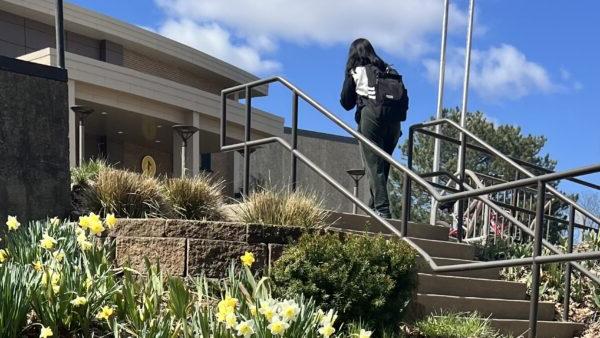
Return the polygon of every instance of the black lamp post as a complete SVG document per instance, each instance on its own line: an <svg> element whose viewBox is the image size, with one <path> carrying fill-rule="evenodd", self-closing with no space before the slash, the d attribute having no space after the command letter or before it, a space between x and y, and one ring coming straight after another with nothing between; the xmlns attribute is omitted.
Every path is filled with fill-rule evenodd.
<svg viewBox="0 0 600 338"><path fill-rule="evenodd" d="M85 149L85 121L89 115L91 115L94 111L94 109L89 107L80 105L70 107L77 115L77 119L79 124L79 139L78 137L79 144L78 165L80 166L84 163Z"/></svg>
<svg viewBox="0 0 600 338"><path fill-rule="evenodd" d="M359 181L363 178L365 174L365 170L363 169L351 169L346 172L351 176L355 183L353 192L354 196L358 198L358 195ZM354 202L353 205L352 211L355 215L357 212L357 206Z"/></svg>
<svg viewBox="0 0 600 338"><path fill-rule="evenodd" d="M186 165L186 154L187 142L195 133L199 131L199 128L189 125L175 125L172 127L178 134L182 138L181 155L181 177L185 177Z"/></svg>

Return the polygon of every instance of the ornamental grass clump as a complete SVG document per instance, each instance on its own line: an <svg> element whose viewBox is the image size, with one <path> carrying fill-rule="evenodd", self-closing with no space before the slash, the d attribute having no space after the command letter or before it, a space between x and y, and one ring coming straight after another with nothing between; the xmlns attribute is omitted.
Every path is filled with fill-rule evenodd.
<svg viewBox="0 0 600 338"><path fill-rule="evenodd" d="M490 320L486 318L482 318L477 312L472 313L450 313L435 315L430 315L424 319L416 323L415 325L421 335L425 337L465 338L499 338L504 337L491 327Z"/></svg>
<svg viewBox="0 0 600 338"><path fill-rule="evenodd" d="M194 177L164 179L162 184L166 199L176 217L186 219L202 220L203 219L216 221L225 219L222 209L223 203L223 196L222 192L223 186L223 181L218 181L213 177L207 174L201 174Z"/></svg>
<svg viewBox="0 0 600 338"><path fill-rule="evenodd" d="M99 213L113 213L118 217L140 218L153 217L162 217L169 214L169 209L163 193L162 188L158 179L129 171L110 168L105 168L100 170L93 185L92 183L89 199L89 209L94 212Z"/></svg>
<svg viewBox="0 0 600 338"><path fill-rule="evenodd" d="M287 248L272 270L271 277L276 285L275 292L278 296L285 297L296 294L303 294L314 299L317 303L326 308L336 308L339 312L340 320L347 323L362 321L368 326L376 329L381 332L390 327L395 328L402 318L416 286L416 253L406 244L399 240L353 235L342 236L338 234L315 235L304 235L297 244Z"/></svg>
<svg viewBox="0 0 600 338"><path fill-rule="evenodd" d="M273 188L252 193L249 197L244 198L243 202L233 208L234 218L239 221L246 223L251 223L275 225L282 225L297 226L309 228L319 228L327 226L328 213L324 208L323 200L319 198L317 194L300 190L293 192L289 189L277 189Z"/></svg>

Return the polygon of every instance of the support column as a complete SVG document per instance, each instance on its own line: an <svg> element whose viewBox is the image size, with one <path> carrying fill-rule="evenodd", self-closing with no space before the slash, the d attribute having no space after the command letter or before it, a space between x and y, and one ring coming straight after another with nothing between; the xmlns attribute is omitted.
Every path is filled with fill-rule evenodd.
<svg viewBox="0 0 600 338"><path fill-rule="evenodd" d="M69 166L72 168L77 166L77 136L76 132L77 126L76 113L69 108L68 117L69 127L68 131L69 147ZM68 107L72 107L76 105L75 100L75 84L74 80L68 80Z"/></svg>
<svg viewBox="0 0 600 338"><path fill-rule="evenodd" d="M200 166L200 132L193 134L190 144L191 158L189 162L188 168L189 172L194 176L198 175ZM196 112L192 112L192 126L193 126L199 129L200 127L200 113ZM190 164L192 168L189 168Z"/></svg>

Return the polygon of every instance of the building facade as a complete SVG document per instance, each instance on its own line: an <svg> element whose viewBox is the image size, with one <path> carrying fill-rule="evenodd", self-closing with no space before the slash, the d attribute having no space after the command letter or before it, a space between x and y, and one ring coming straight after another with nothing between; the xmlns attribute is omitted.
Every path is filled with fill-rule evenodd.
<svg viewBox="0 0 600 338"><path fill-rule="evenodd" d="M234 197L239 188L240 154L219 152L220 91L228 87L257 80L256 76L216 58L147 30L71 4L66 4L64 11L66 38L66 65L68 72L69 106L82 105L93 109L94 113L85 120L84 144L85 158L102 158L119 167L135 171L142 171L142 158L152 157L158 175L177 176L181 174L181 140L171 127L178 124L191 125L199 129L188 144L186 155L186 172L196 174L201 170L210 170L227 182L226 194ZM56 65L54 18L55 0L0 0L0 55L47 65ZM252 137L285 136L284 118L254 108L252 124ZM231 143L243 139L244 106L238 102L242 98L238 96L228 101L228 135ZM76 166L79 140L76 113L69 112L69 166ZM351 169L360 165L357 146L353 142L347 164L340 162L338 167ZM283 182L286 176L285 161L290 156L280 151L281 161L270 162L283 167L270 169L279 175L275 180ZM348 188L353 189L346 175L337 173L333 176ZM254 97L268 95L268 87L261 87L253 92ZM260 169L262 154L268 148L256 150L254 155ZM327 141L347 146L349 141L332 137ZM313 150L313 156L329 156L318 152ZM315 187L323 184L311 181ZM301 178L306 170L300 169Z"/></svg>

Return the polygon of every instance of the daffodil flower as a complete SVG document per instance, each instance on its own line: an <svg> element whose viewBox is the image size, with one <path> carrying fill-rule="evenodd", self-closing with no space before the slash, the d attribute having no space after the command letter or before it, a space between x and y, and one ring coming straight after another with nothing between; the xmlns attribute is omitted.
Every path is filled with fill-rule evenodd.
<svg viewBox="0 0 600 338"><path fill-rule="evenodd" d="M244 266L251 267L254 262L255 262L255 258L252 252L245 252L245 254L240 258Z"/></svg>
<svg viewBox="0 0 600 338"><path fill-rule="evenodd" d="M113 213L110 213L106 215L105 222L107 226L109 229L113 229L114 227L117 223L117 219Z"/></svg>
<svg viewBox="0 0 600 338"><path fill-rule="evenodd" d="M80 306L85 305L87 302L87 298L80 296L77 297L71 301L69 302L73 305L77 307Z"/></svg>
<svg viewBox="0 0 600 338"><path fill-rule="evenodd" d="M61 262L62 262L65 256L65 254L63 250L59 250L61 251L54 251L52 255L55 260L60 263Z"/></svg>
<svg viewBox="0 0 600 338"><path fill-rule="evenodd" d="M43 266L42 262L38 260L39 261L36 261L32 263L34 270L40 272L38 271L42 271L43 267Z"/></svg>
<svg viewBox="0 0 600 338"><path fill-rule="evenodd" d="M4 249L0 249L0 263L4 263L7 259L9 255L8 256L8 251Z"/></svg>
<svg viewBox="0 0 600 338"><path fill-rule="evenodd" d="M235 313L231 312L232 313L228 313L225 317L225 324L227 328L235 328L238 323L237 320Z"/></svg>
<svg viewBox="0 0 600 338"><path fill-rule="evenodd" d="M41 247L47 250L52 250L55 244L57 244L57 241L52 237L47 234L44 234L42 240L40 240L40 247Z"/></svg>
<svg viewBox="0 0 600 338"><path fill-rule="evenodd" d="M274 335L283 335L285 331L288 327L289 329L289 324L284 321L283 321L277 316L275 316L271 322L267 327L271 332Z"/></svg>
<svg viewBox="0 0 600 338"><path fill-rule="evenodd" d="M372 331L367 331L363 329L361 329L360 334L359 332L358 338L370 338L372 334Z"/></svg>
<svg viewBox="0 0 600 338"><path fill-rule="evenodd" d="M54 217L50 219L50 224L53 226L58 226L60 223L60 219L58 217Z"/></svg>
<svg viewBox="0 0 600 338"><path fill-rule="evenodd" d="M335 333L335 328L333 328L333 326L329 324L327 324L319 329L318 332L318 333L322 335L323 337L328 338Z"/></svg>
<svg viewBox="0 0 600 338"><path fill-rule="evenodd" d="M243 321L238 324L235 328L237 330L237 334L238 336L242 336L246 338L249 337L255 333L252 323L253 322L249 320L247 321Z"/></svg>
<svg viewBox="0 0 600 338"><path fill-rule="evenodd" d="M8 230L17 230L21 224L18 221L16 216L8 216L8 219L6 223Z"/></svg>
<svg viewBox="0 0 600 338"><path fill-rule="evenodd" d="M285 321L290 321L294 320L299 313L300 309L296 303L292 301L286 301L288 302L283 302L281 305L281 315Z"/></svg>
<svg viewBox="0 0 600 338"><path fill-rule="evenodd" d="M96 316L97 319L104 320L108 320L112 315L114 312L113 308L112 308L108 306L104 306L101 310Z"/></svg>
<svg viewBox="0 0 600 338"><path fill-rule="evenodd" d="M53 336L53 332L50 328L43 326L40 332L39 338L46 338L52 336Z"/></svg>

